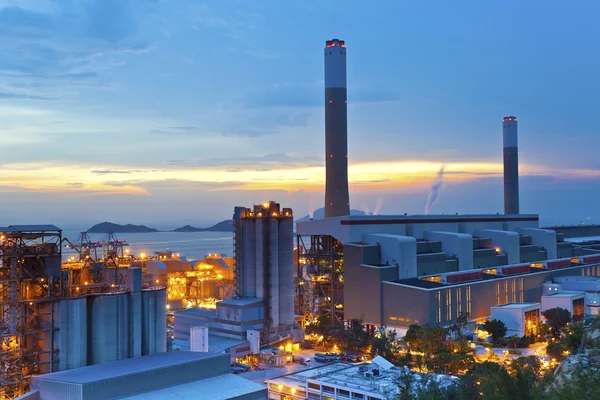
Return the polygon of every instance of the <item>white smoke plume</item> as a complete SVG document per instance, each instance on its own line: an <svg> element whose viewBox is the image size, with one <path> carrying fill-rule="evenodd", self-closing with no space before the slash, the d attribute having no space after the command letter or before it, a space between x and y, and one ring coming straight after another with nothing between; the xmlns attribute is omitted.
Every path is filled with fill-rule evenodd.
<svg viewBox="0 0 600 400"><path fill-rule="evenodd" d="M373 212L373 215L378 215L383 205L384 197L378 197L377 200L375 208Z"/></svg>
<svg viewBox="0 0 600 400"><path fill-rule="evenodd" d="M445 167L445 165L442 165L435 178L429 194L428 196L424 214L428 215L433 207L439 199L440 192L443 182Z"/></svg>

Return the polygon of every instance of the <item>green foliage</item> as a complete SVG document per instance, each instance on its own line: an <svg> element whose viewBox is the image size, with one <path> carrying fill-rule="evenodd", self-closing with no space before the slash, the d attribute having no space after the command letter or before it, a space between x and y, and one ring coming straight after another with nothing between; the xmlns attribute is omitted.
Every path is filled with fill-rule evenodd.
<svg viewBox="0 0 600 400"><path fill-rule="evenodd" d="M558 339L561 335L561 331L571 320L571 315L569 311L563 308L555 307L557 308L548 309L542 312L542 314L546 320L546 322L550 327L552 331L552 335Z"/></svg>
<svg viewBox="0 0 600 400"><path fill-rule="evenodd" d="M417 357L417 362L421 367L423 366L429 370L433 369L434 366L433 357L441 351L445 347L446 331L443 327L426 325L422 326L416 325L411 325L404 338L413 350L423 353L423 356Z"/></svg>
<svg viewBox="0 0 600 400"><path fill-rule="evenodd" d="M488 332L492 337L493 341L496 342L500 338L505 337L507 330L506 325L500 320L494 319L492 320L487 320L484 324L484 330Z"/></svg>
<svg viewBox="0 0 600 400"><path fill-rule="evenodd" d="M362 319L354 319L350 321L349 326L346 327L343 332L343 343L344 347L352 350L358 353L363 352L371 343L373 339L373 334L367 331Z"/></svg>
<svg viewBox="0 0 600 400"><path fill-rule="evenodd" d="M401 360L399 356L401 349L400 343L398 339L395 331L387 331L383 327L372 340L371 356L374 357L378 354L394 364L405 364L404 360Z"/></svg>

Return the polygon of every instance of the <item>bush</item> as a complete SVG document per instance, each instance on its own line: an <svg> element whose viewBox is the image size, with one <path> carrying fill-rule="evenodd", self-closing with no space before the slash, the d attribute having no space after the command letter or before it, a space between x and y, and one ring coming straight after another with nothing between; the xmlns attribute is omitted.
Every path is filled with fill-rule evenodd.
<svg viewBox="0 0 600 400"><path fill-rule="evenodd" d="M519 348L527 348L532 344L535 342L535 338L531 336L524 336L520 338L518 345Z"/></svg>

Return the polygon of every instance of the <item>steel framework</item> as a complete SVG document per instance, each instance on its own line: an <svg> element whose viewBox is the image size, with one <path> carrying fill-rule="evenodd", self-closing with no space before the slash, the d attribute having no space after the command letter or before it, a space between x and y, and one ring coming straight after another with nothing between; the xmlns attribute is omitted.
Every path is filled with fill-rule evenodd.
<svg viewBox="0 0 600 400"><path fill-rule="evenodd" d="M61 271L61 253L62 231L57 227L50 225L40 226L13 226L0 229L0 305L1 309L0 322L0 399L12 400L25 392L29 384L29 378L33 375L53 371L55 360L53 317L52 302L62 296L64 288Z"/></svg>
<svg viewBox="0 0 600 400"><path fill-rule="evenodd" d="M296 280L296 313L304 316L303 325L311 324L318 316L325 316L329 318L332 324L342 325L344 320L343 297L343 244L330 235L314 235L309 237L309 245L304 244L306 238L299 235L296 238L297 263Z"/></svg>

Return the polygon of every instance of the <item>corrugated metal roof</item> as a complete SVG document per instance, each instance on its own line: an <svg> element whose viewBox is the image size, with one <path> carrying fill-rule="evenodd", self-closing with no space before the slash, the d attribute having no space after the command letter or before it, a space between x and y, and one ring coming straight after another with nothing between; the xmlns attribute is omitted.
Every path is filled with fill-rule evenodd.
<svg viewBox="0 0 600 400"><path fill-rule="evenodd" d="M34 377L36 381L58 381L68 383L82 384L138 373L203 359L222 356L222 354L194 352L169 352L128 359L63 371L46 374Z"/></svg>
<svg viewBox="0 0 600 400"><path fill-rule="evenodd" d="M260 396L250 398L267 398L267 388L262 385L232 374L226 374L205 379L144 393L122 398L122 400L169 400L190 399L219 400L237 398L251 393L264 394L264 397Z"/></svg>

